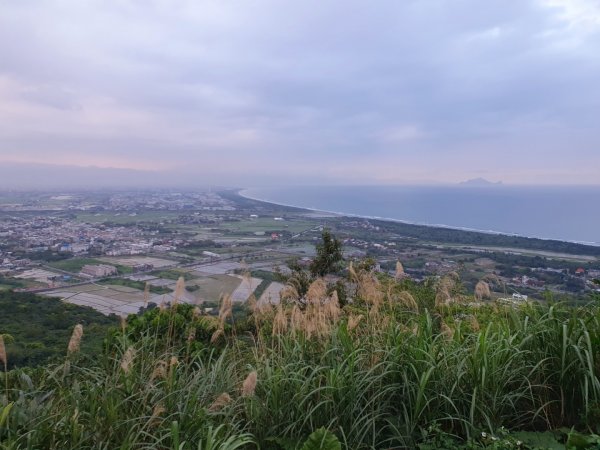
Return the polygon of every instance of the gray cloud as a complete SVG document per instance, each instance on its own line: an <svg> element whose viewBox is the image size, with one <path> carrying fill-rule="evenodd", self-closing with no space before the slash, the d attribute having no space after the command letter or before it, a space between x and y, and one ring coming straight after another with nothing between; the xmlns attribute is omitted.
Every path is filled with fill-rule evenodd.
<svg viewBox="0 0 600 450"><path fill-rule="evenodd" d="M177 171L205 176L229 176L232 183L303 182L395 183L456 180L482 175L511 182L597 183L600 164L597 112L600 104L600 61L595 54L600 45L600 7L595 0L490 0L483 4L475 0L363 1L300 2L132 1L117 2L43 1L0 3L0 160Z"/></svg>

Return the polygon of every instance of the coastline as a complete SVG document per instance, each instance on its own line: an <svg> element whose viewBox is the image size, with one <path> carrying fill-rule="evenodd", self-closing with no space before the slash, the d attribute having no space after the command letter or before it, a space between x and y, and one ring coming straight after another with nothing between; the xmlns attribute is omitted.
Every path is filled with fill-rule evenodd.
<svg viewBox="0 0 600 450"><path fill-rule="evenodd" d="M359 218L363 219L397 223L430 228L452 230L498 236L513 237L546 241L551 242L561 242L571 244L575 244L592 247L600 247L600 242L590 242L559 239L523 235L492 230L484 230L465 227L449 226L451 225L413 222L405 220L384 217L355 214L336 211L323 210L315 208L311 208L267 200L250 196L244 193L250 188L242 188L236 191L237 195L250 200L261 202L273 205L281 206L318 213L325 213L341 217Z"/></svg>

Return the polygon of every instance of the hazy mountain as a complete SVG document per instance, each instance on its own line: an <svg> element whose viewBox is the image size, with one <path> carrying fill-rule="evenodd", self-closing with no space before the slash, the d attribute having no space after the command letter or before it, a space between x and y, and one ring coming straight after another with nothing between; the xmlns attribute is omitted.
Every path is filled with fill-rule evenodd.
<svg viewBox="0 0 600 450"><path fill-rule="evenodd" d="M502 181L494 182L488 180L480 177L478 178L470 179L459 183L459 185L464 186L480 187L491 186L497 186L502 185Z"/></svg>
<svg viewBox="0 0 600 450"><path fill-rule="evenodd" d="M41 188L61 188L65 187L74 188L123 187L165 186L172 185L169 181L166 173L115 168L84 167L64 165L17 163L0 163L0 188L4 189Z"/></svg>

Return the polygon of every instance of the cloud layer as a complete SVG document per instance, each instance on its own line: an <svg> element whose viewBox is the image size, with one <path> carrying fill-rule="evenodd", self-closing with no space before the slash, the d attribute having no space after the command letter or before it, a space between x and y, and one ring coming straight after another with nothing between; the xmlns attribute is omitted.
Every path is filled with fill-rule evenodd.
<svg viewBox="0 0 600 450"><path fill-rule="evenodd" d="M249 2L215 1L40 1L32 2L4 2L0 4L0 161L126 168L179 173L219 184L316 183L378 183L451 182L478 176L518 183L598 183L600 170L600 57L600 4L595 0L458 0L420 0L367 2L351 0L288 2L261 0Z"/></svg>

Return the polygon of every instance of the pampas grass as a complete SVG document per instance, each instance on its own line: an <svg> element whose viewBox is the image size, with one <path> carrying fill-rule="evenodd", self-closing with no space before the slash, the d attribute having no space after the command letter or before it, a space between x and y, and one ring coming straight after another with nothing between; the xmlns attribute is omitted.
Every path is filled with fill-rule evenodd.
<svg viewBox="0 0 600 450"><path fill-rule="evenodd" d="M479 281L475 287L475 296L478 301L482 301L483 298L488 298L488 300L491 296L491 294L490 289L488 283L482 280L483 281Z"/></svg>
<svg viewBox="0 0 600 450"><path fill-rule="evenodd" d="M395 276L396 280L399 280L405 277L405 273L404 268L401 262L397 260L396 265Z"/></svg>
<svg viewBox="0 0 600 450"><path fill-rule="evenodd" d="M123 355L120 362L120 366L122 370L125 374L129 374L131 370L131 368L136 352L136 350L131 346L129 346Z"/></svg>
<svg viewBox="0 0 600 450"><path fill-rule="evenodd" d="M144 308L147 308L149 302L150 294L150 285L147 281L145 284L144 291Z"/></svg>
<svg viewBox="0 0 600 450"><path fill-rule="evenodd" d="M176 306L183 298L185 291L185 278L182 276L180 276L177 281L173 299L172 306Z"/></svg>
<svg viewBox="0 0 600 450"><path fill-rule="evenodd" d="M432 312L434 298L458 298L456 281L452 275L436 283L395 282L394 278L359 270L348 283L346 306L340 307L335 291L323 292L322 285L313 287L311 302L256 306L253 319L236 324L245 333L236 340L234 323L227 325L229 306L223 297L219 317L193 315L193 320L173 320L177 345L164 346L149 318L171 319L155 311L130 321L128 332L138 319L148 325L140 335L120 336L91 362L82 358L68 379L57 377L52 367L32 373L33 383L29 389L24 376L15 376L14 403L10 424L2 428L0 439L7 448L46 448L49 442L62 449L95 448L179 448L206 442L208 426L219 427L222 439L252 433L259 448L272 448L275 439L295 444L301 442L316 429L324 427L337 435L345 449L390 448L419 448L425 433L434 425L465 440L482 431L492 432L502 426L517 431L596 426L596 408L600 401L600 375L596 347L600 331L600 317L597 304L575 309L562 305L532 304L509 307L484 303L476 308L458 301ZM226 328L228 345L211 346L207 341L215 329L221 338ZM198 348L186 344L185 339L193 327L197 329ZM179 305L172 318L184 309L192 316L193 306Z"/></svg>
<svg viewBox="0 0 600 450"><path fill-rule="evenodd" d="M310 284L306 296L308 304L317 304L321 302L327 295L327 285L322 278L317 278L314 282Z"/></svg>
<svg viewBox="0 0 600 450"><path fill-rule="evenodd" d="M241 392L242 397L249 397L254 395L257 384L257 371L253 371L248 374L242 385Z"/></svg>
<svg viewBox="0 0 600 450"><path fill-rule="evenodd" d="M350 315L348 319L347 329L350 331L354 330L359 324L360 323L364 316L362 315Z"/></svg>
<svg viewBox="0 0 600 450"><path fill-rule="evenodd" d="M210 341L211 344L215 344L218 341L220 337L224 335L224 328L220 326L213 332Z"/></svg>
<svg viewBox="0 0 600 450"><path fill-rule="evenodd" d="M70 340L68 344L67 354L73 354L79 352L81 342L83 334L83 327L80 323L74 327Z"/></svg>
<svg viewBox="0 0 600 450"><path fill-rule="evenodd" d="M287 316L281 303L281 302L277 305L276 310L277 312L273 320L272 332L273 336L282 334L286 332L288 328L288 321Z"/></svg>
<svg viewBox="0 0 600 450"><path fill-rule="evenodd" d="M213 403L209 406L208 411L213 412L217 412L221 410L233 401L231 397L228 393L224 392L217 397Z"/></svg>
<svg viewBox="0 0 600 450"><path fill-rule="evenodd" d="M227 318L231 317L232 313L232 300L230 294L225 294L222 296L221 303L219 313L219 319L223 325L227 319Z"/></svg>
<svg viewBox="0 0 600 450"><path fill-rule="evenodd" d="M5 377L5 387L7 402L8 400L8 367L7 369L8 363L8 359L5 345L4 338L2 334L0 334L0 362L2 362L4 367Z"/></svg>
<svg viewBox="0 0 600 450"><path fill-rule="evenodd" d="M2 362L4 366L4 369L6 372L7 368L8 362L5 344L4 339L2 334L0 334L0 362Z"/></svg>
<svg viewBox="0 0 600 450"><path fill-rule="evenodd" d="M440 331L442 336L443 336L448 340L452 340L455 332L454 329L449 326L444 322L442 320Z"/></svg>
<svg viewBox="0 0 600 450"><path fill-rule="evenodd" d="M406 291L402 291L397 295L396 300L399 304L410 310L414 312L418 312L419 310L418 305L415 299L410 292Z"/></svg>

